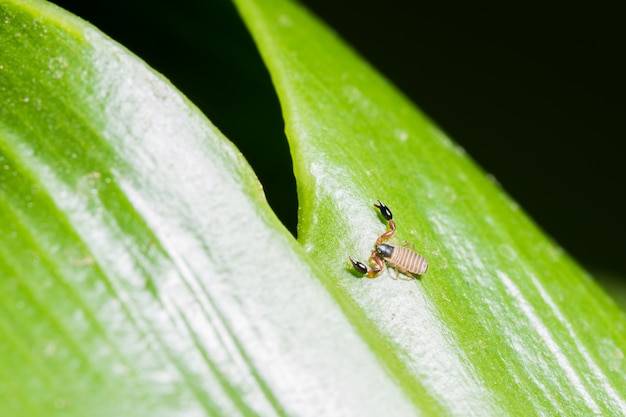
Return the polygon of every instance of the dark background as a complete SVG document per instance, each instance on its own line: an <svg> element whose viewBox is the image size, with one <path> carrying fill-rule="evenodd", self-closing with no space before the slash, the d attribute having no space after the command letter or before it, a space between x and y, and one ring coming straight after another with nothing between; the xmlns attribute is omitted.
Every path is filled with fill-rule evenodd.
<svg viewBox="0 0 626 417"><path fill-rule="evenodd" d="M626 188L624 102L626 66L623 59L625 34L619 11L597 3L582 9L572 4L546 3L491 6L459 1L449 2L346 0L308 0L303 2L403 91L486 170L490 172L540 226L586 267L601 276L626 277L623 251L626 232ZM174 2L135 0L78 1L58 0L57 4L86 19L141 57L183 91L241 149L264 185L269 202L288 228L295 233L297 203L294 180L279 105L268 75L249 36L230 2L223 0L181 0Z"/></svg>

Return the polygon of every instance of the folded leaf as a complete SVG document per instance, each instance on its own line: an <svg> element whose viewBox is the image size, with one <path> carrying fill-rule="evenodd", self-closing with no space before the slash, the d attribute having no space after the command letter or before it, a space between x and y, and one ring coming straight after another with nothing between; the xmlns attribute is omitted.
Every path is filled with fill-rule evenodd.
<svg viewBox="0 0 626 417"><path fill-rule="evenodd" d="M92 27L43 1L0 0L0 416L140 416L411 415L415 408L344 315L342 306L329 295L320 280L321 273L269 209L257 180L242 156L183 96L136 58Z"/></svg>

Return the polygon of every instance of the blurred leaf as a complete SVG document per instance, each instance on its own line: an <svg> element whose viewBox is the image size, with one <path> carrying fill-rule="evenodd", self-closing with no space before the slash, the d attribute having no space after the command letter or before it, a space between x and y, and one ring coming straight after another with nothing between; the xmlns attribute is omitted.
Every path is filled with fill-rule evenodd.
<svg viewBox="0 0 626 417"><path fill-rule="evenodd" d="M158 75L91 26L40 0L0 0L0 370L0 416L62 416L411 415L413 406L345 317L341 305L331 298L318 277L322 275L268 208L259 184L243 158L195 108Z"/></svg>
<svg viewBox="0 0 626 417"><path fill-rule="evenodd" d="M594 271L594 277L599 285L615 300L622 309L626 311L626 280L622 277L610 272L602 271Z"/></svg>
<svg viewBox="0 0 626 417"><path fill-rule="evenodd" d="M329 287L338 289L337 299L349 299L357 308L346 313L419 410L442 415L626 415L626 316L562 250L542 234L498 186L403 96L300 6L285 0L235 0L263 55L281 100L297 179L299 202L299 239L309 253L324 268ZM392 209L398 224L398 243L408 239L430 262L430 271L418 281L393 280L393 271L376 280L356 279L347 259L349 255L366 260L385 225L371 205L379 198Z"/></svg>

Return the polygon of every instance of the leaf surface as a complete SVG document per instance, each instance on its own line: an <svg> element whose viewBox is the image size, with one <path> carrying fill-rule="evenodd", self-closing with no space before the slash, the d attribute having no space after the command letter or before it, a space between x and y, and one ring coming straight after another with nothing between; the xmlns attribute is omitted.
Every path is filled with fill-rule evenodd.
<svg viewBox="0 0 626 417"><path fill-rule="evenodd" d="M411 103L334 34L299 5L286 0L235 0L268 66L281 101L298 185L300 242L324 270L327 283L339 300L348 299L356 308L346 313L420 411L441 415L621 415L626 413L626 317L579 266L533 224L492 178L479 169L470 158ZM379 198L392 209L398 228L396 245L407 241L431 263L428 273L416 281L394 280L394 271L385 272L376 280L358 279L348 260L348 255L366 261L378 236L385 230L385 222L372 206Z"/></svg>

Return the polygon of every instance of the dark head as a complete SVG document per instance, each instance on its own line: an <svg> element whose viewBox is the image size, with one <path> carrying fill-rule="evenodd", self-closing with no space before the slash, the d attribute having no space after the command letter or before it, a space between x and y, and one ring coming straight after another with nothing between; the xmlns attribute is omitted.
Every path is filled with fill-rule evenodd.
<svg viewBox="0 0 626 417"><path fill-rule="evenodd" d="M381 257L385 258L389 258L393 255L394 246L387 244L383 243L376 246L376 250Z"/></svg>
<svg viewBox="0 0 626 417"><path fill-rule="evenodd" d="M390 209L386 206L379 200L378 199L378 204L373 205L379 209L384 219L388 221L392 219L392 213Z"/></svg>

